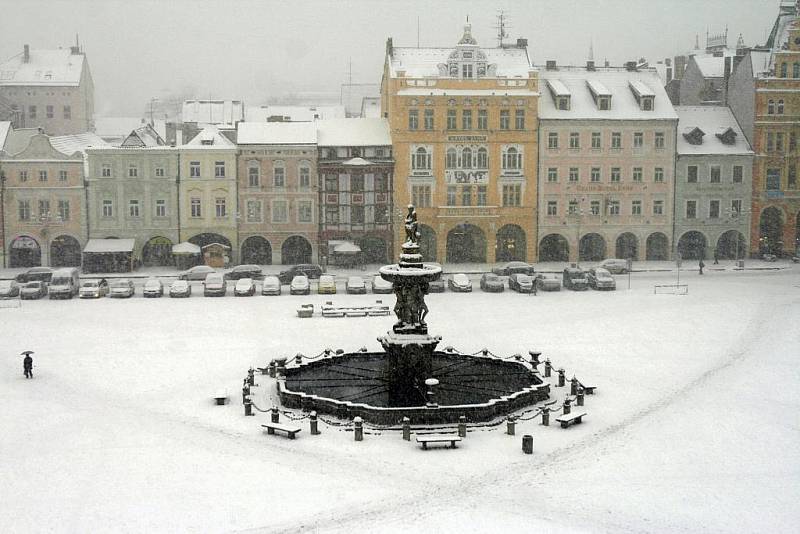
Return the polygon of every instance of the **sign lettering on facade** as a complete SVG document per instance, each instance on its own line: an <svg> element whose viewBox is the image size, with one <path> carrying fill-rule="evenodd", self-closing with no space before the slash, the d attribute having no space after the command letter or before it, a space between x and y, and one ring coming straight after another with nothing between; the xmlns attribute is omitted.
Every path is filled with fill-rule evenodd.
<svg viewBox="0 0 800 534"><path fill-rule="evenodd" d="M486 142L489 137L482 135L455 135L453 136L448 136L447 139L450 142Z"/></svg>
<svg viewBox="0 0 800 534"><path fill-rule="evenodd" d="M634 190L634 186L630 185L601 185L597 185L577 186L577 192L629 192Z"/></svg>
<svg viewBox="0 0 800 534"><path fill-rule="evenodd" d="M470 170L470 171L451 169L445 170L445 180L447 184L488 184L488 171L484 170Z"/></svg>

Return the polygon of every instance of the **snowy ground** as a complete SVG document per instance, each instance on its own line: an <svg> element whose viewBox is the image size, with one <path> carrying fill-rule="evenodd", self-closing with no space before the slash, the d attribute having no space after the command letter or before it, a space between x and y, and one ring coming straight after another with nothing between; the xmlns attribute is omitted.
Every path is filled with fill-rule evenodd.
<svg viewBox="0 0 800 534"><path fill-rule="evenodd" d="M423 450L388 431L354 443L351 433L322 425L322 436L310 436L305 428L296 441L260 433L267 414L244 418L238 392L247 368L280 355L315 354L325 347L380 349L375 338L390 328L393 318L297 319L294 310L303 302L367 303L382 296L282 297L161 299L34 301L12 309L0 307L0 429L0 532L374 532L378 531L479 532L791 532L800 519L800 383L796 359L800 342L800 266L776 271L682 273L689 295L653 295L653 284L674 282L674 273L635 273L628 291L626 277L618 277L618 292L547 293L534 297L515 294L439 294L428 296L430 330L447 344L471 352L486 346L499 355L538 349L568 373L599 386L595 396L587 396L585 423L566 430L525 422L513 438L498 430L471 432L458 449ZM33 382L22 378L20 350L36 350ZM219 387L227 387L234 401L224 407L214 406L211 397ZM532 457L521 453L522 434L533 434L536 451ZM256 393L258 406L270 405L268 387Z"/></svg>

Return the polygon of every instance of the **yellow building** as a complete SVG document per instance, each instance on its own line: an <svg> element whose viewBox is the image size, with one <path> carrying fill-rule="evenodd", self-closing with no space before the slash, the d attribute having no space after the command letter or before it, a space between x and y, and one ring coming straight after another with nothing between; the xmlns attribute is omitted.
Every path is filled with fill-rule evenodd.
<svg viewBox="0 0 800 534"><path fill-rule="evenodd" d="M420 222L420 245L426 261L469 262L488 262L518 260L536 261L537 237L537 114L539 91L537 70L531 67L525 39L519 39L515 45L493 48L480 48L466 24L461 40L452 48L402 48L393 46L392 39L388 39L381 89L382 113L389 121L395 158L394 218L403 218L406 204L414 203ZM398 241L404 240L403 224L395 224Z"/></svg>

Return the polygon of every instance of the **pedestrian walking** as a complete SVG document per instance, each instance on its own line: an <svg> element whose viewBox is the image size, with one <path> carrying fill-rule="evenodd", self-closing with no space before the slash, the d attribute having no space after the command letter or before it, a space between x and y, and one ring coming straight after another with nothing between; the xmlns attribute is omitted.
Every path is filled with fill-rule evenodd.
<svg viewBox="0 0 800 534"><path fill-rule="evenodd" d="M33 377L32 373L33 361L30 352L25 354L25 357L23 361L24 374L26 379L32 379Z"/></svg>
<svg viewBox="0 0 800 534"><path fill-rule="evenodd" d="M714 260L713 264L715 265L719 264L719 254L717 249L714 249L714 251L713 256Z"/></svg>
<svg viewBox="0 0 800 534"><path fill-rule="evenodd" d="M702 275L703 275L703 270L705 266L705 265L702 259L700 259L699 264L699 274Z"/></svg>

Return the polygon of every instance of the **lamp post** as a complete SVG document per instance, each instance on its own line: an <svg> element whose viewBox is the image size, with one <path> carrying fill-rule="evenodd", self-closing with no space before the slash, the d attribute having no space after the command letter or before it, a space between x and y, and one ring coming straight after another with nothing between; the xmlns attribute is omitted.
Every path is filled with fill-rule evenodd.
<svg viewBox="0 0 800 534"><path fill-rule="evenodd" d="M735 252L735 261L739 261L739 234L738 225L739 217L743 214L749 214L752 210L748 208L744 209L733 206L726 209L726 212L733 221L736 221L737 230ZM742 257L742 262L744 261Z"/></svg>
<svg viewBox="0 0 800 534"><path fill-rule="evenodd" d="M580 227L582 218L584 214L583 203L584 199L582 197L578 202L577 208L573 211L571 209L569 215L576 218L576 267L579 267L580 255L581 252L580 247Z"/></svg>

